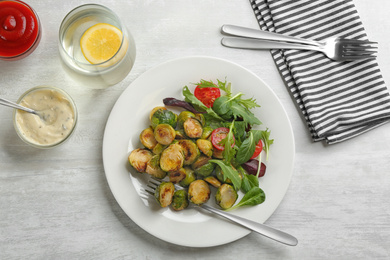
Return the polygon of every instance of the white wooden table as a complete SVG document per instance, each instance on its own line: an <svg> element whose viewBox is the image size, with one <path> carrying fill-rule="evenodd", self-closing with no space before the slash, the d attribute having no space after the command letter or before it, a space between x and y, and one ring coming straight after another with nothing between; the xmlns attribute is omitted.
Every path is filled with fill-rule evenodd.
<svg viewBox="0 0 390 260"><path fill-rule="evenodd" d="M305 125L279 75L269 52L231 49L220 46L220 25L227 23L259 28L248 0L154 0L94 0L112 9L122 18L132 33L137 43L137 59L132 71L122 82L106 90L92 90L71 79L62 68L57 50L59 25L66 13L76 6L91 1L54 1L34 0L29 2L39 14L43 28L43 37L36 51L28 58L15 62L0 62L0 96L16 101L25 90L37 85L47 84L62 88L72 95L79 109L79 123L76 133L66 144L53 150L38 150L27 146L17 137L12 124L12 108L0 107L0 259L183 259L323 259L390 259L390 123L351 140L330 146L312 142ZM126 87L148 69L168 60L193 55L206 55L230 60L252 71L270 85L283 104L292 123L296 145L296 156L293 177L284 200L266 223L291 233L299 239L298 247L288 247L253 233L228 245L201 249L181 247L164 242L150 235L140 228L124 213L115 200L107 184L102 163L102 141L105 124L114 103ZM386 0L367 1L354 0L370 39L380 42L378 61L386 82L390 82L390 21L388 17L390 2Z"/></svg>

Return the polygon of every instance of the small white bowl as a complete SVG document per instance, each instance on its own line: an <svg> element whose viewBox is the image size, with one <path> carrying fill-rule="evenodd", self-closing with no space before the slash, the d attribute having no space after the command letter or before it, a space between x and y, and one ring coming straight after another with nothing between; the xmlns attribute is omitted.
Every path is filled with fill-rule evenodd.
<svg viewBox="0 0 390 260"><path fill-rule="evenodd" d="M15 109L14 112L13 119L14 127L19 137L26 143L37 148L51 148L56 147L68 140L74 131L77 124L78 114L76 106L72 98L64 91L58 88L50 86L40 86L30 89L23 94L22 94L17 103L33 109L37 111L43 111L45 119L54 118L53 120L49 121L43 120L36 115Z"/></svg>

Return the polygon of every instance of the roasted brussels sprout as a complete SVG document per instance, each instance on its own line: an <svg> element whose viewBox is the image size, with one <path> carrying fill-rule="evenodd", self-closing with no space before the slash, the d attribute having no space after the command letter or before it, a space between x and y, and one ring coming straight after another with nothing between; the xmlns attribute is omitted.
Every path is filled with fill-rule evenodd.
<svg viewBox="0 0 390 260"><path fill-rule="evenodd" d="M183 190L176 190L173 196L173 200L171 205L173 210L179 211L184 209L188 207L189 206L188 195L187 191Z"/></svg>
<svg viewBox="0 0 390 260"><path fill-rule="evenodd" d="M163 145L167 145L171 144L174 139L175 139L176 133L174 129L171 125L167 124L160 124L156 126L154 130L154 136L157 142Z"/></svg>
<svg viewBox="0 0 390 260"><path fill-rule="evenodd" d="M215 196L216 202L222 209L228 209L232 207L235 203L238 197L238 195L236 191L231 185L227 184L222 184L218 189Z"/></svg>
<svg viewBox="0 0 390 260"><path fill-rule="evenodd" d="M157 109L153 114L151 118L151 124L153 128L160 124L168 124L174 128L176 127L177 123L177 115L171 111L165 109L159 108L161 109Z"/></svg>
<svg viewBox="0 0 390 260"><path fill-rule="evenodd" d="M202 136L203 130L201 123L196 119L194 118L188 118L184 123L183 125L184 131L187 136L191 138L199 138Z"/></svg>
<svg viewBox="0 0 390 260"><path fill-rule="evenodd" d="M181 168L177 171L175 171L169 172L169 181L175 184L178 183L184 179L185 179L186 175L186 170L183 168Z"/></svg>
<svg viewBox="0 0 390 260"><path fill-rule="evenodd" d="M223 159L223 150L220 150L216 149L213 145L213 155L211 155L215 158L219 159Z"/></svg>
<svg viewBox="0 0 390 260"><path fill-rule="evenodd" d="M185 160L184 161L184 165L190 165L200 156L200 152L197 145L191 140L185 139L183 140L179 140L178 143L182 148L183 150Z"/></svg>
<svg viewBox="0 0 390 260"><path fill-rule="evenodd" d="M152 152L157 155L161 154L163 150L168 146L164 145L163 145L159 143L158 142L154 148L153 148Z"/></svg>
<svg viewBox="0 0 390 260"><path fill-rule="evenodd" d="M185 121L189 118L195 118L195 114L191 112L186 110L187 111L183 111L179 114L177 122L177 126L179 129L183 128L183 125Z"/></svg>
<svg viewBox="0 0 390 260"><path fill-rule="evenodd" d="M206 123L206 120L203 114L199 113L197 113L196 115L195 113L195 118L201 123L202 127L204 127Z"/></svg>
<svg viewBox="0 0 390 260"><path fill-rule="evenodd" d="M160 156L159 155L155 155L148 161L147 166L145 172L157 178L162 179L165 177L166 177L167 173L162 170L159 164L160 158Z"/></svg>
<svg viewBox="0 0 390 260"><path fill-rule="evenodd" d="M202 153L208 157L211 157L213 153L213 147L212 143L208 140L202 139L198 139L197 138L196 143L199 149Z"/></svg>
<svg viewBox="0 0 390 260"><path fill-rule="evenodd" d="M149 116L150 122L152 119L152 117L155 112L160 109L167 110L167 108L163 106L159 106L154 108L153 108Z"/></svg>
<svg viewBox="0 0 390 260"><path fill-rule="evenodd" d="M155 189L155 192L154 196L158 202L161 206L161 207L165 207L169 206L172 202L174 193L175 191L174 184L170 182L163 182Z"/></svg>
<svg viewBox="0 0 390 260"><path fill-rule="evenodd" d="M151 150L157 145L157 142L154 136L154 132L152 128L150 127L143 130L140 135L140 140L143 145L147 148Z"/></svg>
<svg viewBox="0 0 390 260"><path fill-rule="evenodd" d="M148 151L150 150L144 149L139 148L134 150L133 150L130 154L128 158L130 165L135 168L138 172L145 172L146 168L147 168L147 164L151 159L153 156L152 152Z"/></svg>
<svg viewBox="0 0 390 260"><path fill-rule="evenodd" d="M187 187L191 184L190 183L196 180L196 176L194 171L189 167L184 167L185 171L186 171L186 175L184 179L178 183L183 187Z"/></svg>
<svg viewBox="0 0 390 260"><path fill-rule="evenodd" d="M211 128L213 127L207 126L203 128L203 132L201 138L202 139L208 139L213 131L215 129Z"/></svg>
<svg viewBox="0 0 390 260"><path fill-rule="evenodd" d="M202 178L210 176L213 172L216 166L214 163L209 162L205 164L198 168L197 168L194 170L196 175L202 177Z"/></svg>
<svg viewBox="0 0 390 260"><path fill-rule="evenodd" d="M175 143L170 145L161 153L160 162L160 166L162 170L168 172L172 171L176 171L183 167L184 160L184 156L182 148L179 144Z"/></svg>
<svg viewBox="0 0 390 260"><path fill-rule="evenodd" d="M179 129L175 131L176 133L176 137L174 138L181 140L179 139L184 139L188 138L185 134L183 129Z"/></svg>
<svg viewBox="0 0 390 260"><path fill-rule="evenodd" d="M203 180L194 180L190 185L188 189L188 197L191 202L198 205L202 204L208 201L210 197L211 191L208 184Z"/></svg>
<svg viewBox="0 0 390 260"><path fill-rule="evenodd" d="M218 188L221 186L221 182L215 177L213 176L209 176L203 179L205 180L205 181L213 186L213 187Z"/></svg>
<svg viewBox="0 0 390 260"><path fill-rule="evenodd" d="M206 164L207 164L210 159L210 158L202 154L201 154L191 166L194 170L201 167L202 166Z"/></svg>

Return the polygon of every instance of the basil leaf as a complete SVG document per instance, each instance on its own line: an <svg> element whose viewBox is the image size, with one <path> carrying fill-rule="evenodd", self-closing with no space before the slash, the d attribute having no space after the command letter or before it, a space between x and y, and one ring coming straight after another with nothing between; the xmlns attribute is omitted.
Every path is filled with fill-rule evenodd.
<svg viewBox="0 0 390 260"><path fill-rule="evenodd" d="M208 161L216 164L220 167L222 171L224 176L224 180L226 180L228 178L231 180L235 189L238 190L241 188L241 179L238 172L230 166L226 165L223 161L214 159Z"/></svg>
<svg viewBox="0 0 390 260"><path fill-rule="evenodd" d="M243 197L240 202L229 209L230 210L235 209L239 207L246 206L252 206L260 204L264 202L266 197L264 192L261 188L257 187L254 187L248 191Z"/></svg>

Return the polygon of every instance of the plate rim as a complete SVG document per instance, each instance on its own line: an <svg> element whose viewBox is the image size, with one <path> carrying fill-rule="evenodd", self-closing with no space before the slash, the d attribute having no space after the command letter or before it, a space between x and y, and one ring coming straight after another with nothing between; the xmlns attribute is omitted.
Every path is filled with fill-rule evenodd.
<svg viewBox="0 0 390 260"><path fill-rule="evenodd" d="M271 214L264 220L269 218L284 199L291 182L294 167L295 157L295 141L291 122L285 109L281 101L271 87L258 76L248 69L236 63L220 58L208 56L198 56L189 56L172 59L161 63L152 67L144 72L126 87L124 91L120 95L115 102L109 114L104 131L102 149L103 159L102 157L105 175L110 189L116 201L128 217L139 227L150 234L160 239L173 244L192 247L208 247L222 245L239 239L250 233L250 231L245 229L238 238L222 241L218 243L197 245L182 243L177 243L177 241L160 236L146 229L131 217L125 208L121 199L119 199L118 191L113 188L112 179L109 178L106 160L105 151L107 146L106 142L107 138L106 136L109 130L109 125L113 119L112 115L121 99L131 90L131 87L135 85L145 77L151 74L155 71L170 64L179 63L188 60L188 61L199 60L211 60L228 64L242 69L245 73L249 73L265 86L272 94L276 98L287 121L288 129L291 139L291 144L292 152L290 172L288 174L288 180L282 196L279 202L274 207Z"/></svg>

